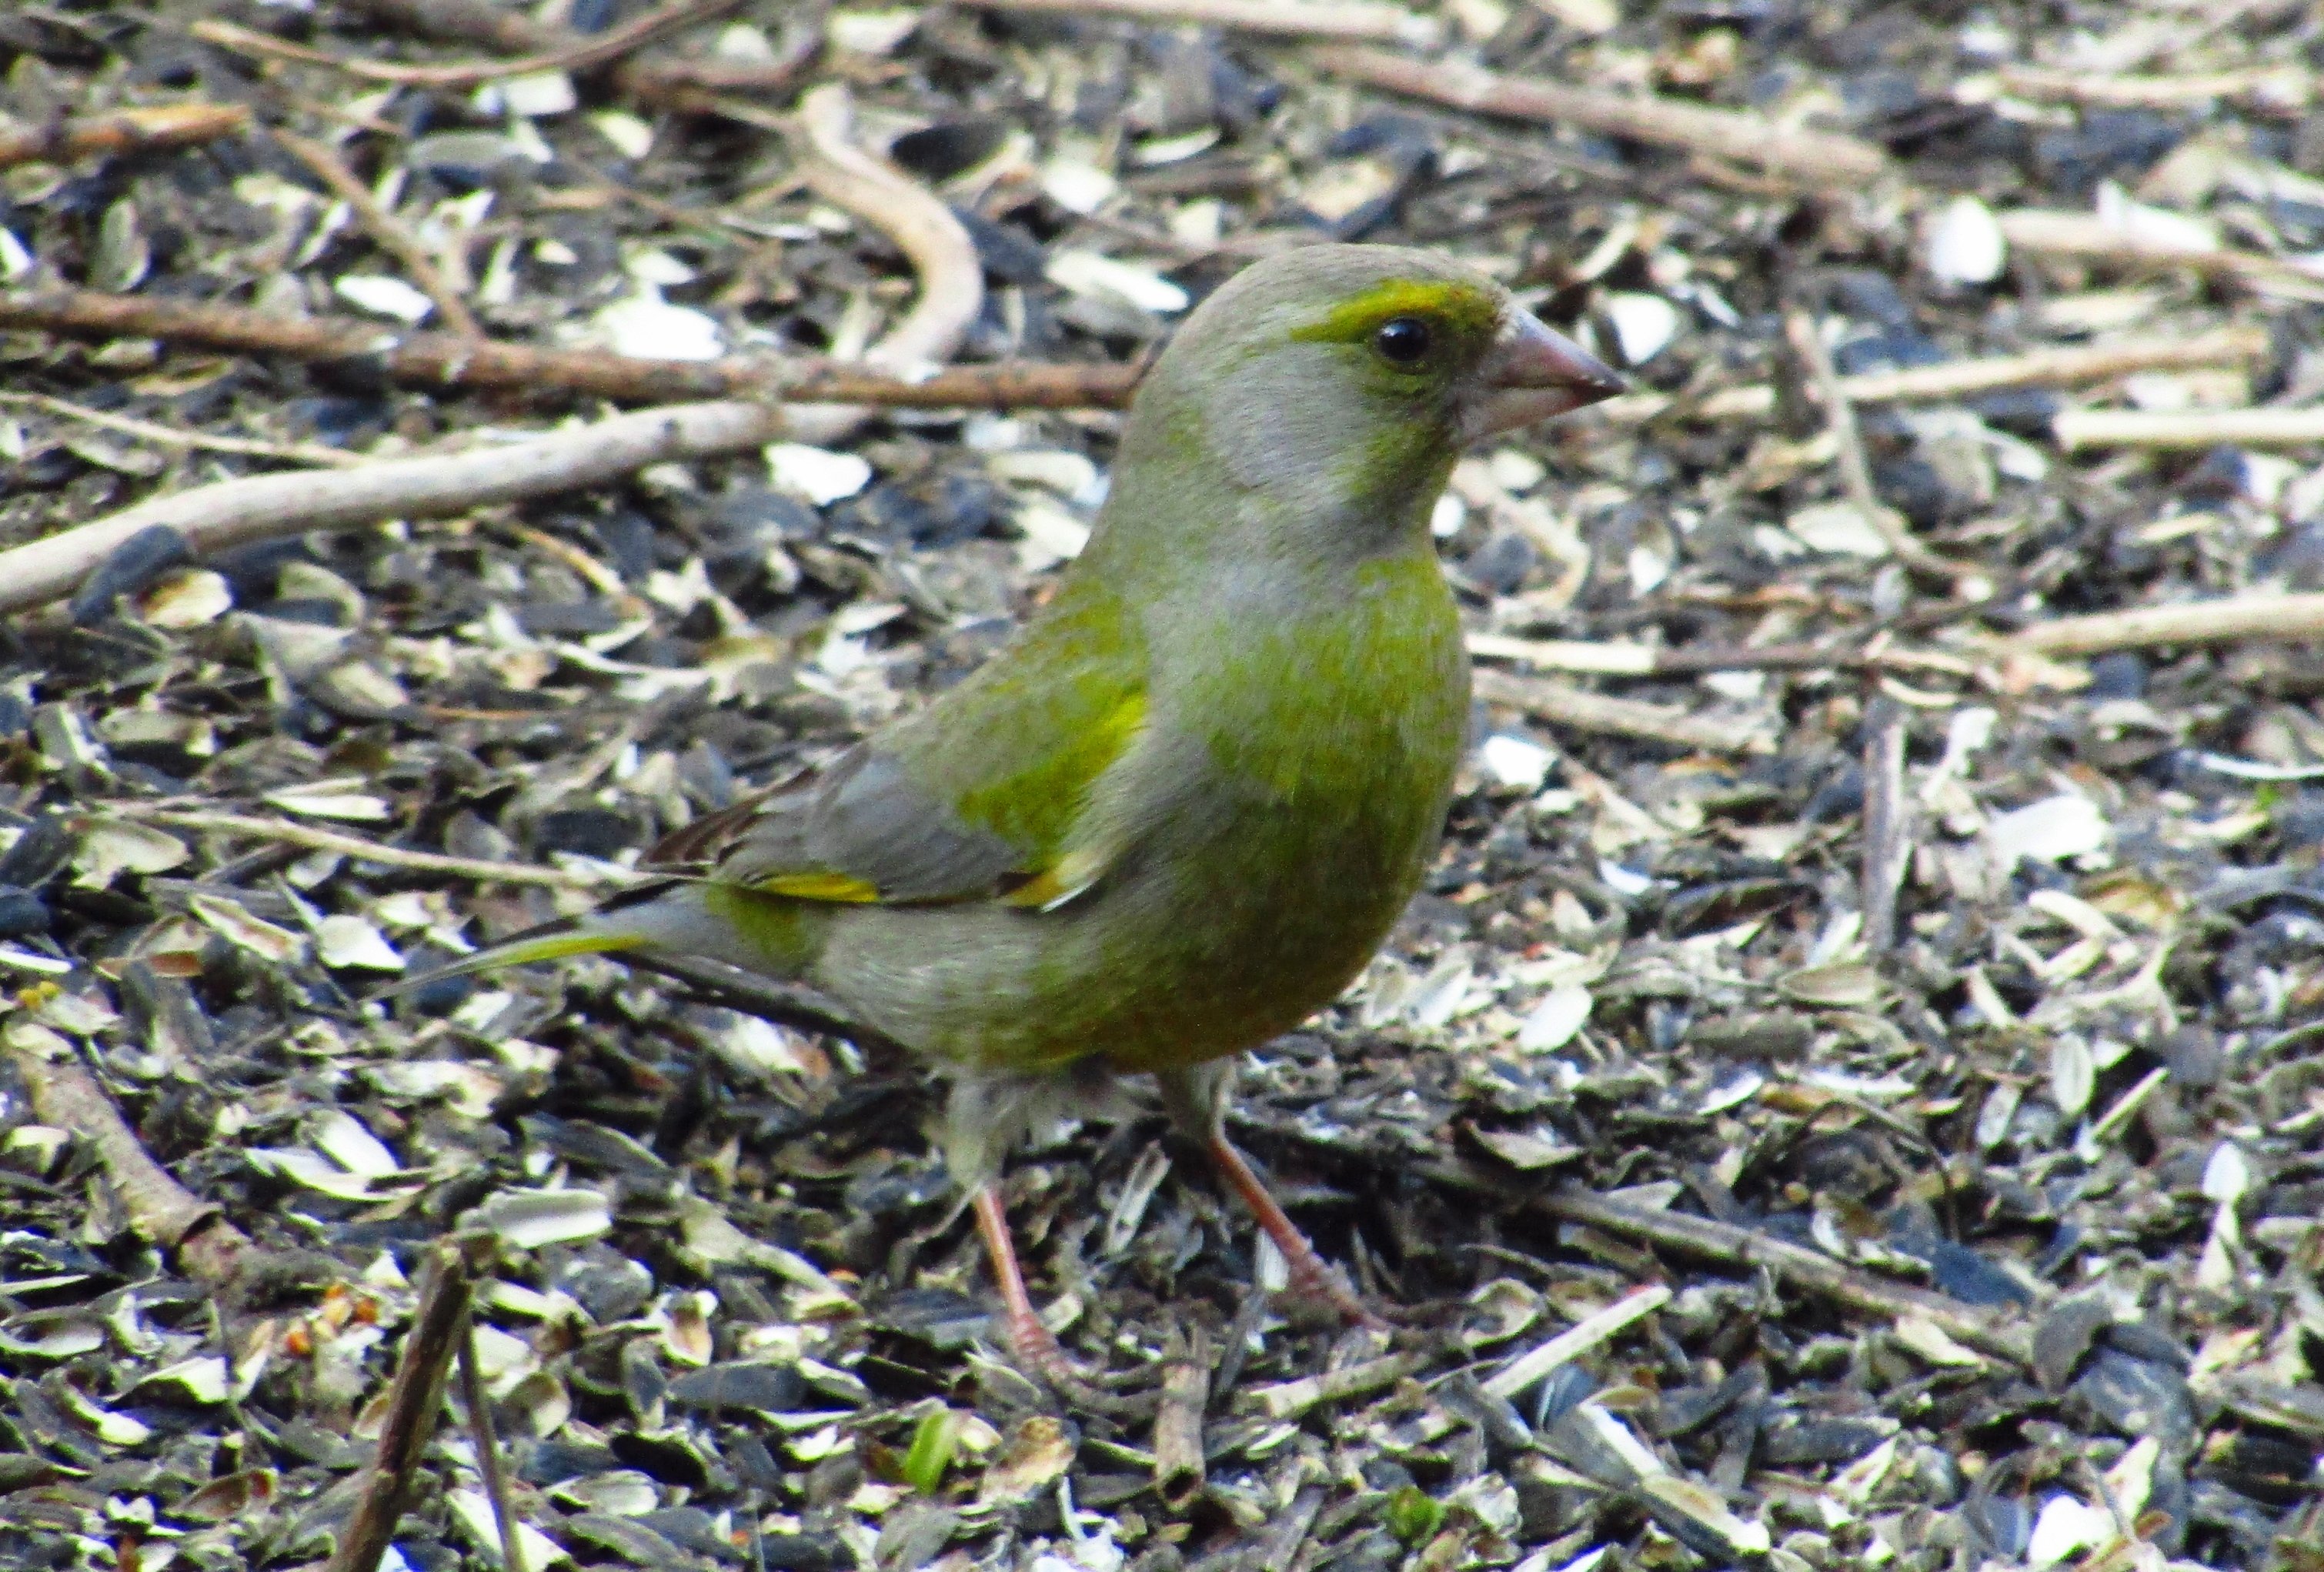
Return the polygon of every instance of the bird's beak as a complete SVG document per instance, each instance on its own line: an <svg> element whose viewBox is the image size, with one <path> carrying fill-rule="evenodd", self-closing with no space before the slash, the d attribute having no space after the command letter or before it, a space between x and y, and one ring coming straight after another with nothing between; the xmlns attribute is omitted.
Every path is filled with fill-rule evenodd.
<svg viewBox="0 0 2324 1572"><path fill-rule="evenodd" d="M1477 370L1478 392L1468 402L1462 419L1464 440L1472 442L1588 406L1624 391L1627 384L1618 373L1571 340L1547 327L1530 313L1512 305L1506 322Z"/></svg>

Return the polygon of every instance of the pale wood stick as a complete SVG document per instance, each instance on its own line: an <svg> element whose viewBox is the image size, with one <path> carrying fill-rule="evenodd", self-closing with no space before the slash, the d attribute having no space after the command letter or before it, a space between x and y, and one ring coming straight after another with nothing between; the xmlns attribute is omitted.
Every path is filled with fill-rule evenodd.
<svg viewBox="0 0 2324 1572"><path fill-rule="evenodd" d="M1640 738L1689 749L1720 753L1766 753L1774 751L1775 741L1758 726L1700 717L1676 708L1596 694L1545 679L1523 676L1489 668L1478 668L1471 676L1475 694L1483 701L1517 709L1545 722L1582 731Z"/></svg>
<svg viewBox="0 0 2324 1572"><path fill-rule="evenodd" d="M1248 1389L1242 1402L1273 1420L1293 1418L1313 1408L1380 1390L1423 1368L1425 1362L1421 1355L1407 1352L1392 1354L1311 1376Z"/></svg>
<svg viewBox="0 0 2324 1572"><path fill-rule="evenodd" d="M1166 1350L1160 1395L1154 1429L1153 1473L1157 1494L1171 1511L1183 1511L1201 1492L1207 1474L1202 1429L1210 1384L1210 1351L1208 1335L1199 1324L1190 1324L1183 1333L1174 1328Z"/></svg>
<svg viewBox="0 0 2324 1572"><path fill-rule="evenodd" d="M1992 80L2003 91L2020 97L2054 99L2091 106L2166 109L2189 107L2218 98L2246 99L2286 111L2297 109L2315 97L2316 75L2299 67L2273 65L2204 73L2140 75L2108 75L2034 66L2004 66Z"/></svg>
<svg viewBox="0 0 2324 1572"><path fill-rule="evenodd" d="M0 128L0 169L33 161L65 163L90 155L127 153L149 149L190 145L234 134L250 124L249 112L239 106L189 103L129 108L101 115Z"/></svg>
<svg viewBox="0 0 2324 1572"><path fill-rule="evenodd" d="M2013 388L2074 386L2142 372L2228 365L2258 361L2269 352L2265 330L2238 326L2184 338L2158 338L2042 349L2014 355L1978 358L1893 371L1841 376L1839 385L1854 404L1950 400ZM1705 420L1766 417L1775 409L1775 393L1771 384L1760 383L1720 390L1689 409L1690 417ZM1681 401L1661 394L1628 394L1603 402L1590 412L1594 417L1626 421L1651 420Z"/></svg>
<svg viewBox="0 0 2324 1572"><path fill-rule="evenodd" d="M268 841L343 856L380 866L478 881L598 890L631 881L606 868L576 870L541 865L465 858L385 845L357 835L288 820L216 811L179 809L125 799L103 804L103 814L153 824Z"/></svg>
<svg viewBox="0 0 2324 1572"><path fill-rule="evenodd" d="M356 467L368 461L358 455L314 444L285 443L217 436L100 410L44 394L0 391L0 404L36 409L69 419L160 445L177 448L272 459L320 467Z"/></svg>
<svg viewBox="0 0 2324 1572"><path fill-rule="evenodd" d="M1859 898L1863 937L1868 951L1877 957L1894 947L1898 896L1911 856L1911 804L1905 793L1904 777L1905 731L1902 707L1883 695L1869 701L1864 729L1863 766L1865 794L1863 814L1864 847Z"/></svg>
<svg viewBox="0 0 2324 1572"><path fill-rule="evenodd" d="M1571 124L1600 133L1716 156L1828 185L1860 186L1887 172L1891 162L1881 147L1852 136L1783 126L1761 115L1690 104L1647 95L1617 94L1530 78L1502 77L1456 60L1421 60L1377 50L1334 47L1314 51L1310 58L1328 72L1384 89L1469 111L1516 119Z"/></svg>
<svg viewBox="0 0 2324 1572"><path fill-rule="evenodd" d="M2183 268L2205 276L2227 279L2264 294L2308 301L2324 300L2324 274L2269 255L2224 247L2176 244L2131 234L2094 214L2021 207L1997 215L2005 239L2012 248L2034 254L2086 259L2127 269Z"/></svg>
<svg viewBox="0 0 2324 1572"><path fill-rule="evenodd" d="M1427 49L1441 41L1441 25L1398 5L1358 0L972 0L979 9L1081 16L1102 15L1187 23L1277 37L1327 38L1353 42L1388 42Z"/></svg>
<svg viewBox="0 0 2324 1572"><path fill-rule="evenodd" d="M1974 565L1956 563L1928 547L1911 534L1899 515L1878 499L1871 477L1853 407L1815 322L1806 312L1794 310L1785 316L1786 336L1805 366L1825 409L1827 423L1838 450L1837 463L1847 498L1866 522L1880 536L1901 563L1925 574L1956 579L1978 573Z"/></svg>
<svg viewBox="0 0 2324 1572"><path fill-rule="evenodd" d="M2000 648L2049 657L2089 655L2121 649L2232 642L2305 642L2324 640L2324 593L2251 595L2137 608L2060 619L2033 625L2003 640Z"/></svg>
<svg viewBox="0 0 2324 1572"><path fill-rule="evenodd" d="M21 1047L13 1055L32 1093L32 1112L42 1123L67 1129L89 1144L138 1236L170 1251L188 1279L217 1292L229 1289L253 1246L251 1239L224 1218L219 1208L189 1192L149 1154L105 1090L79 1064L68 1058L50 1059Z"/></svg>
<svg viewBox="0 0 2324 1572"><path fill-rule="evenodd" d="M1669 1288L1661 1284L1647 1284L1581 1320L1516 1358L1481 1384L1484 1393L1505 1401L1513 1400L1559 1367L1606 1342L1639 1319L1667 1303L1672 1296Z"/></svg>
<svg viewBox="0 0 2324 1572"><path fill-rule="evenodd" d="M317 529L353 528L398 519L448 516L488 505L604 485L655 463L706 458L758 447L785 434L785 413L778 407L740 401L674 406L629 414L521 444L384 462L338 472L295 472L242 478L165 496L78 528L0 552L0 616L20 612L69 594L119 547L143 530L163 526L180 532L194 556Z"/></svg>
<svg viewBox="0 0 2324 1572"><path fill-rule="evenodd" d="M490 1395L482 1376L472 1316L464 1318L459 1335L458 1369L463 1402L467 1410L471 1439L493 1511L504 1572L527 1572L518 1518L510 1492L492 1417Z"/></svg>
<svg viewBox="0 0 2324 1572"><path fill-rule="evenodd" d="M344 57L276 38L272 34L218 20L196 21L189 31L198 39L239 53L327 67L363 79L451 90L469 88L508 77L552 70L584 71L604 66L663 37L733 10L741 0L679 0L595 36L578 37L539 54L511 59L438 65L410 65Z"/></svg>
<svg viewBox="0 0 2324 1572"><path fill-rule="evenodd" d="M2056 417L2052 427L2060 445L2069 450L2091 447L2134 447L2164 449L2208 448L2212 446L2296 447L2324 442L2324 408L2283 409L2246 407L2214 410L2149 411L2111 409L2063 411Z"/></svg>
<svg viewBox="0 0 2324 1572"><path fill-rule="evenodd" d="M340 200L345 202L371 237L402 265L413 282L434 303L447 329L466 339L482 339L484 328L433 258L409 228L377 200L371 190L328 146L277 128L272 133L276 142L317 177Z"/></svg>

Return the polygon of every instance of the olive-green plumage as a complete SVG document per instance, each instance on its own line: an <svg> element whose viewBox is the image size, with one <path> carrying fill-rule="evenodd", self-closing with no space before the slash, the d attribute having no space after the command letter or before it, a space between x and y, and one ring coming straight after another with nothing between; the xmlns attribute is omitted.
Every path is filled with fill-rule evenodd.
<svg viewBox="0 0 2324 1572"><path fill-rule="evenodd" d="M1250 267L1191 316L1147 377L1123 432L1111 494L1086 548L1017 640L971 677L815 774L679 833L666 857L701 876L478 958L487 965L577 951L668 947L809 984L887 1036L966 1070L1012 1076L1094 1059L1131 1071L1179 1069L1259 1044L1328 1003L1365 964L1421 881L1437 841L1463 740L1470 689L1455 604L1435 561L1428 519L1463 442L1610 391L1609 374L1533 321L1488 279L1425 253L1379 247L1318 246Z"/></svg>

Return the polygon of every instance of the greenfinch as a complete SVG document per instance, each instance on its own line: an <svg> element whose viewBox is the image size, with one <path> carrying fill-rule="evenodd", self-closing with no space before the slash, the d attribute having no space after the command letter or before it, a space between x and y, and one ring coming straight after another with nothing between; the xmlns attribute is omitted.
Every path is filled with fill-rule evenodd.
<svg viewBox="0 0 2324 1572"><path fill-rule="evenodd" d="M1611 396L1619 378L1471 269L1416 250L1319 244L1252 264L1201 304L1150 367L1123 427L1110 493L1085 547L1016 639L970 676L825 765L686 827L649 857L668 878L466 959L463 971L585 953L698 955L817 991L864 1025L950 1071L945 1155L968 1196L1003 1300L1006 1338L1019 1362L1056 1381L1070 1370L1028 1296L999 1200L997 1174L1010 1143L1098 1079L1151 1073L1171 1118L1204 1148L1286 1258L1293 1286L1365 1321L1371 1314L1320 1258L1222 1133L1229 1063L1331 1002L1363 968L1420 884L1436 847L1464 741L1471 693L1461 625L1431 539L1431 513L1464 446Z"/></svg>

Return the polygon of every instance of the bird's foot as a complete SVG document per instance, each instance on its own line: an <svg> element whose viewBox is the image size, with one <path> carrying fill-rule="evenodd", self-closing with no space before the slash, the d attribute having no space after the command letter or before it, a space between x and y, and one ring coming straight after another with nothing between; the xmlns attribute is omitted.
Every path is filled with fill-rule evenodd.
<svg viewBox="0 0 2324 1572"><path fill-rule="evenodd" d="M1287 1292L1295 1301L1324 1309L1351 1325L1379 1332L1393 1329L1352 1290L1342 1273L1325 1262L1284 1210L1242 1155L1222 1135L1213 1135L1207 1144L1214 1164L1249 1208L1260 1227L1285 1260L1289 1274Z"/></svg>
<svg viewBox="0 0 2324 1572"><path fill-rule="evenodd" d="M1303 1259L1285 1253L1290 1273L1285 1295L1295 1301L1337 1316L1345 1324L1367 1330L1386 1333L1394 1329L1391 1324L1370 1308L1348 1282L1345 1273L1323 1260L1310 1246Z"/></svg>

